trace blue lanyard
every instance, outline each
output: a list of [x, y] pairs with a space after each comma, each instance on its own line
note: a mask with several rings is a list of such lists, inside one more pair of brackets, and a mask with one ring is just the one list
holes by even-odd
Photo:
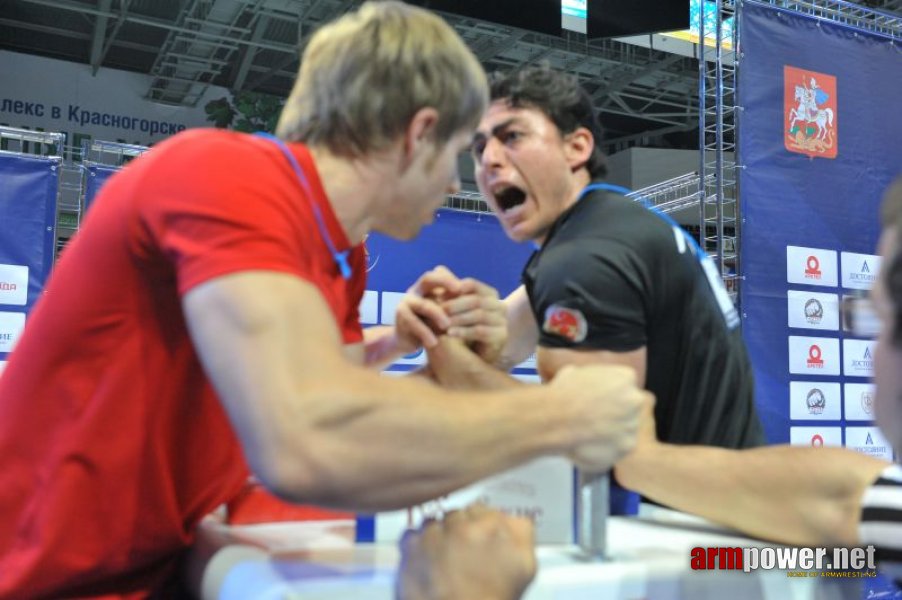
[[[661, 212], [654, 207], [650, 206], [646, 198], [642, 198], [645, 208], [664, 220], [673, 227], [677, 228], [693, 249], [696, 256], [701, 262], [707, 255], [701, 248], [695, 238], [683, 229], [679, 224], [666, 214]], [[603, 190], [610, 191], [625, 196], [633, 191], [625, 187], [612, 184], [602, 183], [592, 183], [583, 188], [578, 197], [577, 202], [583, 199], [588, 193], [598, 190]]]
[[624, 195], [631, 193], [631, 190], [625, 187], [606, 183], [593, 183], [586, 186], [580, 193], [577, 199], [577, 202], [583, 199], [584, 196], [593, 191], [600, 190], [605, 190]]
[[322, 215], [303, 170], [285, 143], [274, 135], [266, 132], [258, 132], [254, 135], [271, 141], [276, 144], [289, 161], [295, 172], [298, 180], [309, 202], [314, 214], [320, 234], [340, 271], [342, 277], [346, 280], [350, 279], [352, 275], [352, 269], [348, 261], [349, 250], [338, 252], [325, 226]]

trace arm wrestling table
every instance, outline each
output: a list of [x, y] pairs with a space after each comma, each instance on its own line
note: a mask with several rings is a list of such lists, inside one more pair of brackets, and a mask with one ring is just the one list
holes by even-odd
[[[577, 600], [678, 600], [755, 600], [860, 600], [862, 579], [787, 576], [786, 571], [693, 571], [690, 567], [690, 550], [695, 547], [743, 547], [775, 545], [749, 539], [700, 519], [665, 509], [643, 505], [639, 517], [611, 517], [608, 521], [608, 559], [598, 562], [584, 558], [576, 546], [538, 546], [539, 571], [524, 600], [572, 599]], [[321, 522], [256, 525], [232, 528], [232, 535], [248, 543], [232, 544], [219, 549], [207, 563], [203, 578], [203, 600], [244, 600], [248, 598], [263, 600], [330, 600], [352, 598], [392, 600], [394, 596], [394, 578], [399, 556], [396, 544], [353, 544], [352, 522]]]

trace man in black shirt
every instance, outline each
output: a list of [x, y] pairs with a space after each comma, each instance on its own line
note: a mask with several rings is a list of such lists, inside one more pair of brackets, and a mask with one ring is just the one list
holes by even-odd
[[[492, 104], [477, 129], [473, 149], [478, 184], [511, 240], [535, 242], [539, 248], [525, 268], [522, 286], [507, 298], [510, 337], [501, 363], [508, 368], [525, 359], [538, 346], [538, 371], [547, 380], [568, 364], [609, 363], [633, 367], [641, 384], [656, 395], [655, 417], [661, 441], [740, 448], [764, 444], [764, 434], [754, 406], [752, 371], [739, 330], [739, 319], [714, 266], [690, 236], [667, 218], [613, 192], [603, 181], [606, 161], [594, 141], [600, 137], [600, 127], [591, 100], [573, 76], [542, 67], [529, 67], [491, 80]], [[452, 315], [457, 308], [451, 302], [447, 308]]]

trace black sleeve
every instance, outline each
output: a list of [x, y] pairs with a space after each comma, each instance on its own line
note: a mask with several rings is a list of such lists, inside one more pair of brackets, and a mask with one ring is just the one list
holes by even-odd
[[590, 239], [570, 243], [558, 248], [551, 248], [547, 256], [541, 256], [536, 278], [530, 297], [533, 311], [540, 328], [539, 346], [557, 348], [581, 348], [622, 352], [635, 350], [647, 345], [647, 310], [649, 282], [647, 268], [632, 249], [618, 242]]

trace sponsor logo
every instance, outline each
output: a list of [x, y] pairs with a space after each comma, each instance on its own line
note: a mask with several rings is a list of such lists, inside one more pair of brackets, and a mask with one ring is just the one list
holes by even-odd
[[858, 271], [849, 273], [849, 280], [853, 282], [872, 284], [877, 280], [877, 273], [872, 271], [871, 267], [868, 264], [867, 260], [864, 260]]
[[812, 388], [807, 395], [806, 400], [807, 407], [810, 414], [818, 415], [822, 414], [826, 405], [826, 398], [823, 392], [817, 388]]
[[[786, 245], [786, 253], [787, 283], [798, 283], [807, 285], [832, 287], [837, 285], [838, 273], [838, 252], [828, 249]], [[814, 293], [808, 297], [817, 297]]]
[[784, 146], [788, 151], [808, 156], [834, 159], [837, 155], [838, 143], [837, 135], [838, 131], [837, 84], [834, 76], [796, 68], [786, 65], [784, 69]]
[[587, 334], [587, 325], [585, 317], [579, 310], [568, 308], [553, 304], [549, 306], [545, 313], [545, 317], [542, 329], [547, 333], [559, 336], [572, 342], [580, 342], [584, 340]]
[[822, 352], [820, 347], [816, 344], [812, 344], [809, 348], [808, 355], [807, 364], [809, 368], [823, 368], [824, 362], [822, 358]]
[[824, 438], [819, 434], [815, 434], [811, 437], [810, 444], [813, 447], [822, 447], [824, 444]]
[[820, 324], [824, 315], [824, 309], [821, 303], [816, 298], [811, 298], [805, 303], [804, 312], [806, 321], [810, 324]]
[[876, 255], [845, 252], [841, 252], [842, 286], [846, 288], [863, 290], [872, 288], [878, 279], [882, 261], [880, 257]]
[[[842, 420], [842, 384], [830, 382], [798, 381], [790, 381], [790, 420]], [[821, 433], [820, 428], [810, 431], [803, 437], [806, 445], [813, 433]], [[824, 371], [817, 371], [818, 376]]]
[[819, 259], [815, 256], [809, 255], [806, 262], [806, 267], [804, 272], [806, 278], [817, 279], [821, 279], [822, 273], [820, 269], [820, 264]]
[[869, 346], [866, 346], [861, 359], [852, 359], [851, 364], [854, 369], [871, 370], [873, 369], [873, 360], [871, 350]]
[[892, 456], [892, 453], [889, 447], [883, 444], [877, 445], [872, 435], [869, 431], [866, 435], [863, 446], [859, 446], [852, 448], [859, 452], [872, 456], [879, 457]]
[[29, 270], [27, 266], [0, 263], [0, 305], [10, 305], [25, 306], [27, 302], [28, 292]]
[[866, 455], [888, 460], [892, 460], [893, 454], [892, 448], [887, 440], [883, 437], [878, 429], [874, 427], [850, 427], [845, 429], [846, 441], [846, 447]]
[[868, 415], [873, 415], [874, 407], [874, 394], [870, 391], [863, 391], [860, 396], [860, 401], [861, 407], [864, 413]]

